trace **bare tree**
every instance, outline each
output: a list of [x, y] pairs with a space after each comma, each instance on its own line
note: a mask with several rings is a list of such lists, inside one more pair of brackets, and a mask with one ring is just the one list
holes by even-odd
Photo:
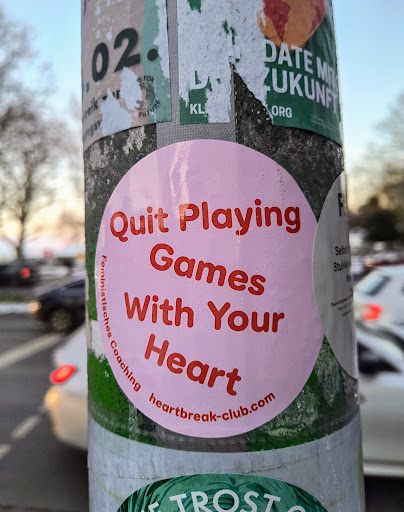
[[51, 125], [36, 112], [31, 110], [26, 104], [24, 114], [19, 120], [15, 120], [3, 138], [2, 187], [5, 198], [2, 215], [3, 219], [16, 222], [19, 226], [19, 231], [16, 241], [8, 240], [15, 246], [17, 258], [23, 257], [23, 247], [26, 235], [27, 226], [34, 213], [51, 203], [55, 196], [55, 183], [53, 174], [58, 160], [63, 156], [65, 149], [59, 142], [60, 127], [55, 124]]
[[385, 119], [378, 125], [379, 142], [371, 147], [368, 152], [368, 156], [363, 160], [362, 164], [355, 169], [352, 176], [352, 187], [354, 194], [361, 198], [362, 205], [365, 209], [371, 202], [372, 197], [377, 196], [382, 209], [391, 213], [390, 224], [394, 216], [394, 223], [400, 237], [404, 240], [404, 144], [404, 91], [396, 100]]
[[[42, 67], [29, 48], [26, 28], [8, 20], [0, 6], [0, 236], [14, 247], [18, 258], [23, 257], [23, 248], [30, 222], [38, 211], [51, 204], [57, 195], [57, 180], [62, 161], [65, 165], [65, 180], [77, 179], [78, 171], [69, 172], [79, 165], [77, 157], [81, 152], [71, 124], [55, 122], [48, 102], [49, 92], [48, 86], [39, 80], [30, 85], [22, 82], [21, 75], [25, 66], [29, 66], [30, 74]], [[17, 237], [7, 236], [4, 228], [12, 221], [19, 226]]]
[[66, 119], [69, 129], [64, 138], [64, 145], [66, 157], [66, 181], [68, 184], [71, 196], [73, 200], [67, 202], [63, 201], [63, 208], [60, 213], [57, 220], [57, 232], [63, 235], [67, 243], [77, 243], [84, 240], [84, 174], [82, 154], [81, 126], [81, 105], [76, 97], [71, 97], [69, 103], [69, 114]]
[[379, 155], [388, 165], [392, 165], [404, 167], [404, 95], [403, 91], [398, 97], [391, 108], [387, 117], [379, 124], [379, 129], [384, 136], [385, 140], [382, 146], [382, 150]]
[[362, 204], [366, 203], [375, 192], [379, 193], [386, 183], [398, 183], [404, 179], [404, 92], [398, 96], [386, 117], [377, 127], [378, 138], [377, 142], [370, 145], [360, 164], [354, 168], [350, 177], [351, 183], [351, 188], [354, 194], [361, 199]]

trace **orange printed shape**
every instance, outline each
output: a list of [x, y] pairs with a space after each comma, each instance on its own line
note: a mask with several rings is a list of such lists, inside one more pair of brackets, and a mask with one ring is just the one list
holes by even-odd
[[326, 14], [328, 1], [326, 0], [263, 0], [264, 10], [257, 13], [257, 19], [259, 27], [263, 34], [271, 40], [278, 46], [285, 42], [289, 47], [294, 46], [302, 47], [313, 35], [322, 22]]

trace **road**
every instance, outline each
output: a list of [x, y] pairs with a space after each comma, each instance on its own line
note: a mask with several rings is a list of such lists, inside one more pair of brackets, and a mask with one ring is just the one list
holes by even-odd
[[[0, 512], [86, 512], [88, 508], [86, 454], [61, 444], [53, 438], [49, 422], [42, 405], [44, 395], [49, 385], [48, 376], [52, 368], [51, 355], [54, 345], [37, 352], [27, 351], [26, 344], [30, 342], [29, 347], [38, 347], [38, 341], [45, 340], [58, 342], [58, 337], [49, 337], [49, 333], [44, 326], [23, 315], [7, 315], [0, 318]], [[366, 478], [367, 512], [404, 512], [404, 480], [374, 478]], [[14, 349], [26, 347], [16, 353]]]
[[366, 495], [366, 512], [404, 512], [404, 483], [403, 479], [375, 478], [375, 477], [365, 479]]
[[26, 510], [13, 506], [30, 507], [36, 511], [84, 512], [88, 511], [86, 454], [61, 444], [53, 438], [49, 422], [42, 405], [44, 395], [49, 385], [48, 377], [52, 367], [51, 354], [55, 344], [36, 352], [44, 340], [50, 344], [58, 341], [61, 337], [49, 335], [45, 327], [23, 315], [0, 316], [0, 483], [0, 511]]

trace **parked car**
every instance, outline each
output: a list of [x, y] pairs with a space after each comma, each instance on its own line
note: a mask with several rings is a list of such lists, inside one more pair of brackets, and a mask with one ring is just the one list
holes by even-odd
[[36, 290], [34, 298], [30, 305], [30, 311], [37, 320], [48, 322], [53, 330], [60, 332], [67, 332], [84, 322], [85, 304], [85, 278], [82, 274], [64, 279], [45, 287], [42, 287]]
[[[396, 337], [370, 329], [361, 328], [358, 332], [358, 355], [360, 376], [359, 381], [361, 408], [364, 463], [365, 474], [370, 475], [404, 477], [404, 351]], [[55, 351], [55, 364], [57, 368], [51, 375], [52, 386], [46, 394], [45, 403], [52, 421], [54, 434], [61, 441], [82, 449], [87, 449], [87, 384], [85, 327], [79, 327], [64, 346]]]
[[83, 450], [87, 449], [87, 373], [86, 369], [87, 361], [87, 355], [84, 325], [72, 333], [65, 344], [53, 352], [53, 361], [55, 369], [50, 376], [52, 385], [45, 395], [45, 406], [50, 417], [54, 434], [62, 442]]
[[48, 258], [49, 259], [43, 259], [38, 261], [37, 265], [38, 267], [38, 271], [42, 281], [48, 281], [62, 278], [68, 276], [71, 271], [71, 267], [68, 266], [61, 263], [57, 260]]
[[357, 329], [358, 353], [358, 360], [360, 376], [359, 390], [360, 394], [364, 464], [364, 471], [366, 475], [404, 477], [404, 359], [403, 340], [391, 334], [360, 326]]
[[357, 281], [363, 277], [367, 271], [368, 270], [365, 264], [364, 258], [361, 256], [356, 255], [352, 255], [351, 258], [351, 273], [354, 280], [355, 281]]
[[381, 266], [383, 265], [400, 264], [404, 263], [404, 255], [402, 251], [398, 251], [385, 251], [377, 252], [376, 254], [370, 255], [365, 258], [365, 265], [369, 270], [375, 267]]
[[355, 286], [354, 295], [355, 320], [361, 324], [379, 328], [383, 326], [399, 325], [404, 326], [404, 264], [397, 265], [381, 266], [374, 269]]
[[17, 286], [32, 285], [38, 283], [38, 274], [36, 266], [31, 263], [26, 262], [22, 260], [18, 260], [4, 264], [0, 264], [0, 286]]

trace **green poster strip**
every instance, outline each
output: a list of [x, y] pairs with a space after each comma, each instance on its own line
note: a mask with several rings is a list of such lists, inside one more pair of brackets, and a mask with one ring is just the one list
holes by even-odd
[[[334, 22], [331, 0], [256, 0], [252, 2], [222, 0], [201, 0], [196, 10], [194, 3], [187, 0], [178, 0], [180, 123], [184, 124], [207, 123], [230, 123], [232, 81], [234, 72], [239, 75], [249, 90], [262, 104], [274, 125], [304, 129], [320, 134], [338, 143], [342, 144]], [[261, 111], [254, 113], [259, 116]]]

